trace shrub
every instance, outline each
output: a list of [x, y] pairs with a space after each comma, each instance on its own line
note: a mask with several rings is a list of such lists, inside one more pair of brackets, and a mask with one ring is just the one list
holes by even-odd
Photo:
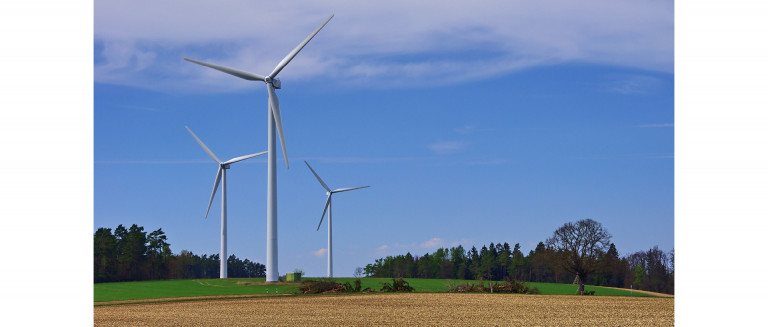
[[411, 292], [415, 289], [409, 285], [409, 283], [401, 278], [397, 279], [393, 279], [393, 283], [391, 284], [385, 282], [381, 290], [385, 292]]
[[458, 292], [460, 285], [456, 283], [452, 280], [450, 280], [447, 285], [447, 292]]
[[343, 292], [347, 293], [354, 292], [367, 292], [372, 291], [368, 288], [361, 290], [361, 279], [354, 280], [354, 286], [347, 281], [343, 284], [330, 280], [308, 280], [302, 281], [302, 285], [298, 289], [304, 294], [331, 293]]
[[345, 282], [342, 286], [342, 292], [347, 292], [347, 293], [351, 292], [355, 292], [355, 290], [353, 286], [348, 282]]
[[450, 283], [448, 288], [448, 292], [481, 292], [504, 293], [535, 294], [539, 294], [541, 292], [536, 288], [531, 288], [519, 281], [506, 279], [504, 283], [492, 282], [486, 287], [483, 280], [480, 280], [478, 284], [471, 284], [467, 282], [458, 285]]
[[470, 284], [469, 282], [465, 282], [462, 284], [457, 284], [452, 281], [448, 283], [448, 292], [482, 292], [483, 290], [482, 286], [483, 282], [481, 281], [479, 285], [475, 284]]
[[498, 292], [508, 293], [531, 294], [540, 294], [539, 290], [536, 288], [530, 288], [522, 282], [515, 280], [511, 280], [507, 278], [504, 284], [500, 286]]
[[304, 280], [298, 290], [305, 294], [312, 294], [332, 292], [337, 292], [342, 290], [343, 288], [342, 284], [335, 282], [331, 280]]

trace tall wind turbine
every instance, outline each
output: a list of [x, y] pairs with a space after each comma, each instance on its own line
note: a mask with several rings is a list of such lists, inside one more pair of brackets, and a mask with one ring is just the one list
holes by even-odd
[[317, 229], [318, 231], [327, 210], [328, 212], [328, 237], [327, 266], [328, 264], [327, 270], [328, 278], [333, 277], [332, 260], [332, 217], [331, 202], [333, 194], [357, 189], [366, 188], [370, 186], [365, 186], [346, 188], [342, 188], [334, 190], [331, 190], [327, 185], [318, 175], [306, 161], [304, 161], [309, 168], [320, 183], [327, 191], [327, 200], [319, 223]]
[[212, 193], [209, 202], [205, 217], [206, 219], [216, 192], [221, 180], [222, 186], [221, 222], [221, 239], [220, 262], [220, 278], [227, 278], [227, 209], [226, 184], [227, 186], [226, 170], [230, 168], [230, 164], [251, 158], [265, 153], [267, 151], [234, 158], [224, 162], [221, 162], [214, 154], [192, 131], [189, 127], [185, 126], [188, 131], [196, 140], [212, 159], [216, 161], [219, 165]]
[[268, 93], [268, 174], [267, 207], [267, 243], [266, 282], [278, 282], [277, 227], [277, 193], [275, 145], [275, 127], [277, 128], [286, 165], [289, 168], [279, 107], [279, 103], [274, 89], [281, 89], [281, 83], [277, 76], [280, 72], [329, 21], [335, 15], [331, 15], [303, 41], [295, 48], [276, 66], [272, 72], [265, 76], [186, 58], [185, 60], [214, 69], [250, 81], [262, 81], [266, 84]]

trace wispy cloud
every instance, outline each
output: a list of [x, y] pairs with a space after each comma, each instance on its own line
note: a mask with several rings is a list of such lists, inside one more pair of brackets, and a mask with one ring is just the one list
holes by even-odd
[[355, 164], [360, 163], [386, 163], [401, 162], [419, 160], [423, 158], [409, 157], [301, 157], [296, 160], [305, 160], [313, 162], [334, 163], [344, 163], [346, 164], [351, 163]]
[[[211, 164], [216, 162], [210, 160], [95, 160], [93, 164], [106, 165], [131, 165], [135, 164], [148, 165], [161, 165], [198, 164]], [[239, 165], [246, 164], [261, 164], [265, 163], [267, 159], [263, 158], [254, 158], [249, 160], [238, 163]]]
[[574, 159], [591, 160], [626, 160], [649, 159], [674, 159], [674, 154], [670, 153], [638, 153], [636, 154], [605, 154], [589, 156], [579, 157]]
[[456, 128], [455, 127], [453, 131], [459, 134], [465, 135], [469, 134], [473, 134], [479, 132], [483, 132], [494, 131], [494, 129], [492, 128], [487, 128], [479, 127], [475, 125], [468, 125], [460, 127]]
[[465, 126], [457, 128], [454, 129], [455, 132], [461, 134], [469, 134], [475, 131], [478, 128], [474, 125], [469, 125]]
[[118, 108], [122, 108], [131, 110], [144, 111], [157, 111], [158, 109], [154, 107], [141, 106], [129, 105], [117, 105]]
[[98, 160], [93, 162], [96, 164], [161, 164], [159, 165], [168, 164], [205, 164], [216, 163], [210, 160]]
[[459, 152], [465, 149], [468, 145], [468, 143], [459, 141], [441, 141], [428, 145], [428, 149], [437, 154], [450, 154]]
[[659, 79], [654, 77], [641, 75], [626, 75], [624, 76], [618, 76], [610, 77], [607, 88], [606, 86], [607, 91], [617, 93], [628, 95], [635, 94], [649, 94], [660, 88], [662, 81]]
[[478, 160], [469, 162], [469, 165], [500, 165], [505, 164], [509, 162], [507, 159], [490, 159], [486, 160]]
[[[319, 3], [307, 0], [286, 2], [230, 0], [223, 6], [217, 2], [159, 1], [141, 0], [129, 1], [106, 0], [94, 2], [95, 81], [163, 90], [169, 89], [212, 92], [229, 92], [253, 88], [253, 84], [180, 60], [189, 57], [266, 74], [331, 12], [337, 15], [285, 69], [281, 77], [295, 81], [322, 78], [353, 87], [407, 87], [464, 82], [507, 74], [526, 68], [569, 62], [582, 62], [615, 65], [671, 73], [673, 69], [673, 42], [674, 3], [670, 1], [628, 1], [596, 0], [585, 3], [567, 0], [537, 1], [514, 1], [492, 0], [479, 4], [469, 1], [446, 5], [440, 0], [368, 2], [340, 0]], [[616, 89], [628, 92], [633, 90], [631, 83]], [[419, 83], [403, 83], [404, 79]]]
[[639, 128], [669, 128], [674, 127], [674, 124], [672, 123], [662, 123], [660, 124], [644, 124], [636, 126]]
[[326, 255], [327, 251], [327, 249], [326, 248], [322, 248], [315, 251], [312, 251], [312, 255], [313, 255], [316, 257], [322, 257]]

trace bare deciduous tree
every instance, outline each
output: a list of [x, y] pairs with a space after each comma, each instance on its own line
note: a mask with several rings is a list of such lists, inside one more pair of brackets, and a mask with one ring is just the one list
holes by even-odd
[[584, 291], [584, 281], [587, 280], [587, 276], [595, 271], [598, 258], [600, 254], [605, 252], [610, 243], [611, 235], [603, 228], [602, 224], [591, 219], [585, 219], [572, 223], [570, 222], [557, 229], [547, 241], [547, 246], [553, 249], [560, 256], [559, 260], [565, 269], [577, 275], [580, 281], [579, 294], [583, 295]]

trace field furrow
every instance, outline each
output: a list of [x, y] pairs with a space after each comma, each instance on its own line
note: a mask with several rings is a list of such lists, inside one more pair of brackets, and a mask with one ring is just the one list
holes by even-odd
[[333, 326], [408, 325], [431, 326], [513, 326], [517, 325], [556, 326], [674, 326], [674, 300], [670, 298], [571, 296], [558, 296], [499, 294], [408, 293], [404, 294], [370, 294], [348, 295], [296, 296], [234, 299], [100, 306], [94, 308], [94, 322], [96, 326], [213, 326], [217, 325], [238, 326]]

